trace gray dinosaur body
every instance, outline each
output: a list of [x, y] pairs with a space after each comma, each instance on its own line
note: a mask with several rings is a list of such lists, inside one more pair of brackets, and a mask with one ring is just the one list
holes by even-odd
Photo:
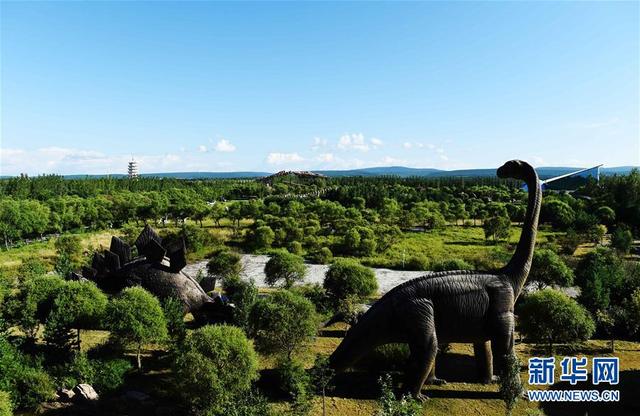
[[432, 273], [399, 285], [387, 293], [367, 311], [349, 331], [343, 341], [332, 355], [330, 361], [333, 367], [340, 371], [348, 367], [369, 351], [377, 346], [389, 343], [408, 343], [410, 350], [410, 365], [406, 377], [406, 386], [414, 396], [421, 397], [421, 389], [428, 377], [431, 382], [441, 381], [435, 378], [435, 359], [438, 343], [448, 343], [452, 342], [473, 343], [479, 370], [483, 381], [492, 380], [494, 359], [498, 370], [502, 370], [504, 357], [513, 347], [514, 316], [513, 311], [514, 304], [526, 280], [531, 263], [541, 201], [540, 189], [537, 175], [530, 165], [521, 161], [509, 161], [498, 170], [498, 176], [522, 179], [527, 183], [529, 191], [527, 214], [516, 252], [507, 266], [496, 272], [462, 271], [452, 271]]

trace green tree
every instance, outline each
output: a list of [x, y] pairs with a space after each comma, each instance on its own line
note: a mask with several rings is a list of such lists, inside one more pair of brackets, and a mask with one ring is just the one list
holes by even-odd
[[265, 225], [257, 228], [254, 233], [253, 239], [253, 243], [256, 249], [265, 249], [270, 248], [273, 243], [275, 239], [275, 234], [271, 227]]
[[347, 259], [336, 259], [330, 266], [325, 276], [323, 286], [336, 303], [345, 300], [351, 296], [355, 296], [360, 300], [375, 293], [378, 288], [377, 282], [374, 271], [362, 265], [355, 260]]
[[541, 212], [541, 219], [543, 222], [547, 222], [560, 229], [565, 229], [571, 226], [575, 218], [575, 211], [565, 202], [560, 200], [553, 199], [549, 200], [545, 200], [542, 205]]
[[70, 234], [63, 234], [55, 242], [55, 246], [57, 255], [55, 267], [56, 271], [63, 277], [73, 270], [79, 267], [82, 261], [82, 249], [81, 240], [78, 235]]
[[186, 325], [184, 319], [185, 312], [184, 311], [184, 305], [178, 297], [174, 296], [169, 296], [162, 301], [162, 308], [167, 324], [167, 334], [174, 347], [181, 344], [186, 336]]
[[223, 415], [248, 393], [254, 380], [258, 379], [258, 364], [257, 357], [249, 341], [239, 328], [223, 325], [201, 327], [190, 333], [178, 350], [174, 365], [174, 371], [179, 388], [186, 402], [191, 404], [195, 415]]
[[213, 252], [210, 259], [207, 263], [207, 270], [208, 278], [212, 279], [213, 283], [211, 286], [211, 290], [215, 290], [216, 282], [218, 278], [223, 280], [239, 276], [242, 270], [241, 258], [239, 254], [231, 251], [226, 248], [220, 248]]
[[542, 289], [547, 286], [555, 285], [564, 287], [573, 285], [574, 276], [573, 272], [554, 251], [547, 249], [541, 249], [534, 252], [531, 269], [529, 275], [529, 280], [537, 283], [538, 289]]
[[39, 325], [44, 323], [49, 315], [54, 305], [54, 301], [58, 293], [65, 284], [65, 281], [58, 276], [54, 275], [43, 275], [25, 281], [18, 294], [11, 313], [16, 317], [16, 322], [28, 337], [34, 340], [36, 336]]
[[159, 300], [154, 296], [141, 287], [131, 287], [124, 290], [108, 304], [106, 313], [107, 325], [114, 337], [123, 342], [132, 344], [136, 346], [137, 368], [141, 370], [141, 351], [144, 343], [164, 341], [167, 337], [167, 323]]
[[495, 241], [501, 239], [505, 239], [509, 237], [509, 231], [511, 224], [509, 218], [505, 216], [495, 216], [485, 219], [483, 222], [483, 229], [485, 234], [485, 238], [488, 239], [492, 237]]
[[251, 310], [258, 297], [258, 290], [253, 280], [241, 280], [238, 276], [226, 278], [223, 282], [223, 287], [226, 294], [235, 307], [233, 311], [233, 320], [234, 324], [242, 328], [247, 332], [249, 328], [249, 318]]
[[633, 241], [633, 236], [631, 232], [628, 228], [622, 226], [618, 226], [612, 234], [611, 239], [611, 246], [619, 252], [623, 254], [628, 254], [631, 248]]
[[18, 269], [19, 276], [21, 281], [26, 281], [36, 277], [44, 275], [48, 272], [48, 268], [46, 263], [40, 258], [36, 257], [29, 257], [22, 262]]
[[303, 258], [288, 252], [279, 251], [279, 252], [274, 253], [265, 266], [265, 282], [270, 286], [274, 286], [280, 282], [284, 288], [290, 288], [294, 283], [303, 281], [307, 271]]
[[57, 346], [61, 350], [65, 350], [68, 345], [69, 333], [71, 329], [75, 329], [76, 337], [75, 346], [79, 352], [81, 348], [81, 329], [95, 327], [103, 316], [108, 302], [105, 294], [92, 282], [68, 281], [58, 290], [53, 303], [53, 307], [47, 319], [45, 329], [45, 339]]
[[251, 327], [258, 350], [270, 354], [274, 354], [291, 359], [293, 353], [305, 347], [316, 334], [318, 322], [313, 303], [301, 296], [285, 290], [279, 290], [272, 295], [258, 300], [251, 312]]
[[553, 353], [553, 345], [559, 342], [574, 342], [589, 339], [595, 331], [595, 325], [589, 313], [578, 303], [561, 292], [551, 289], [545, 289], [526, 296], [520, 306], [518, 314], [519, 320], [519, 330], [526, 338], [538, 343], [545, 343], [548, 347], [548, 355]]
[[[612, 251], [602, 248], [595, 251], [587, 253], [580, 261], [576, 268], [576, 282], [581, 289], [580, 302], [591, 312], [595, 314], [597, 310], [603, 310], [609, 307], [612, 296], [623, 292], [624, 278], [625, 273], [623, 265], [621, 261]], [[623, 299], [615, 299], [621, 301]]]

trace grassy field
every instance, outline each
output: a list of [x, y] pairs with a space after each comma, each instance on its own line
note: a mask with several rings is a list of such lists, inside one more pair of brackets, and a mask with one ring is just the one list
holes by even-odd
[[[438, 356], [437, 376], [449, 382], [444, 386], [426, 386], [423, 391], [429, 398], [423, 405], [423, 416], [477, 415], [505, 415], [504, 403], [498, 396], [498, 385], [483, 385], [476, 381], [472, 344], [452, 344], [450, 350]], [[576, 345], [558, 345], [555, 356], [557, 364], [565, 356], [616, 356], [620, 358], [620, 384], [616, 386], [601, 386], [597, 389], [618, 389], [622, 392], [620, 403], [585, 404], [581, 403], [563, 404], [541, 404], [520, 400], [512, 414], [518, 416], [539, 415], [541, 411], [550, 416], [583, 416], [587, 410], [589, 415], [637, 415], [640, 411], [640, 397], [638, 389], [640, 385], [640, 343], [617, 341], [615, 355], [609, 352], [607, 340], [592, 340]], [[326, 395], [327, 416], [348, 416], [373, 415], [377, 409], [377, 380], [383, 371], [356, 369], [337, 376], [334, 389]], [[172, 393], [171, 374], [166, 356], [160, 346], [147, 346], [143, 363], [145, 370], [142, 374], [134, 373], [128, 377], [126, 389], [142, 390], [154, 396], [158, 403], [170, 402]], [[327, 355], [333, 351], [341, 341], [341, 335], [346, 328], [344, 324], [337, 324], [322, 331], [300, 358], [309, 368], [317, 354]], [[259, 385], [267, 395], [274, 409], [285, 410], [289, 407], [287, 403], [269, 393], [272, 389], [274, 359], [260, 356], [261, 379]], [[527, 359], [533, 356], [547, 356], [537, 345], [518, 343], [515, 350], [523, 364], [521, 368], [521, 379], [527, 389]], [[83, 349], [99, 345], [107, 340], [109, 334], [104, 331], [83, 331]], [[560, 382], [546, 388], [557, 390], [568, 389], [593, 389], [592, 384], [582, 383], [572, 386], [565, 382]], [[322, 415], [321, 397], [317, 396], [313, 400], [313, 408], [311, 415]], [[401, 372], [395, 371], [397, 378], [401, 381]], [[559, 376], [559, 364], [556, 368], [556, 381]], [[378, 362], [377, 368], [385, 366]]]
[[[448, 226], [443, 230], [424, 232], [405, 232], [401, 238], [384, 252], [372, 257], [363, 258], [363, 263], [373, 267], [384, 267], [401, 269], [403, 262], [409, 263], [412, 258], [422, 258], [430, 263], [453, 259], [460, 259], [474, 265], [494, 267], [499, 264], [503, 263], [509, 259], [520, 236], [521, 229], [513, 226], [510, 231], [510, 236], [506, 242], [493, 243], [485, 241], [483, 228], [475, 226], [468, 227], [456, 226]], [[548, 238], [559, 233], [546, 230], [540, 230], [537, 237], [538, 244], [548, 243]]]

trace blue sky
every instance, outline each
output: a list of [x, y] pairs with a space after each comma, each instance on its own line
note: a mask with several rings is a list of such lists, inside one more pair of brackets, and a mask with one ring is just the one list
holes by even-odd
[[521, 157], [539, 166], [640, 165], [639, 3], [546, 2], [532, 3], [347, 3], [71, 2], [1, 3], [1, 105], [0, 174], [37, 173], [123, 173], [132, 154], [139, 161], [142, 172], [316, 169], [395, 165], [449, 169], [498, 166], [505, 160]]

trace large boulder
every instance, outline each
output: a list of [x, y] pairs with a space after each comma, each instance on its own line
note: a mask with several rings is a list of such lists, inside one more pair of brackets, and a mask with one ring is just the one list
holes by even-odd
[[99, 396], [92, 386], [88, 384], [78, 384], [73, 390], [74, 395], [75, 394], [74, 398], [79, 401], [91, 401], [98, 400]]

